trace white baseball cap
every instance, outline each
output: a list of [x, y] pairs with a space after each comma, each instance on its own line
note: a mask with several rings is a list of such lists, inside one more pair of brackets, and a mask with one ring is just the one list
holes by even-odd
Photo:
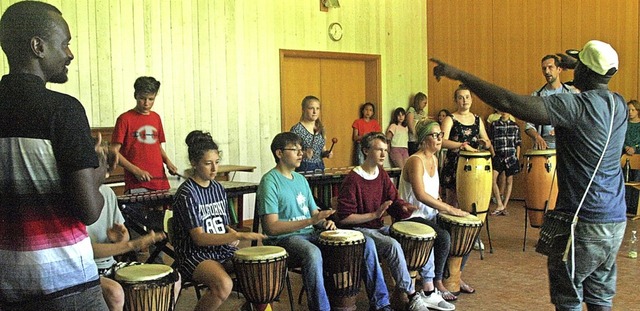
[[566, 53], [579, 59], [582, 64], [583, 64], [593, 71], [604, 76], [613, 76], [617, 71], [619, 64], [618, 55], [617, 53], [610, 44], [596, 40], [592, 40], [587, 42], [581, 50], [567, 50]]

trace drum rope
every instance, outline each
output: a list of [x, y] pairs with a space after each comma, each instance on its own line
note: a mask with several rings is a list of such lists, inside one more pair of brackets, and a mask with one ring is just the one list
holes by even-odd
[[575, 228], [577, 224], [578, 220], [578, 215], [582, 207], [588, 193], [588, 191], [595, 177], [603, 159], [605, 155], [607, 148], [609, 144], [612, 133], [615, 111], [615, 100], [611, 94], [611, 93], [608, 94], [611, 105], [611, 120], [607, 137], [602, 153], [586, 188], [579, 204], [573, 218], [570, 229], [570, 239], [568, 240], [566, 248], [563, 257], [563, 261], [567, 261], [568, 252], [571, 251], [571, 278], [575, 280], [575, 245], [574, 241], [575, 237]]

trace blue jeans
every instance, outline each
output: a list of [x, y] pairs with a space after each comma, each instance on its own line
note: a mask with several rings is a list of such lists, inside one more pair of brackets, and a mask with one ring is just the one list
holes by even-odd
[[389, 236], [389, 226], [384, 226], [379, 229], [374, 229], [358, 227], [353, 229], [362, 232], [365, 236], [370, 238], [374, 241], [378, 256], [386, 260], [391, 272], [391, 274], [396, 283], [396, 287], [406, 293], [413, 293], [415, 289], [410, 276], [401, 246], [397, 240]]
[[[294, 235], [277, 240], [275, 244], [286, 249], [290, 257], [289, 258], [293, 265], [300, 265], [302, 268], [303, 282], [308, 292], [307, 296], [308, 304], [310, 310], [330, 310], [330, 305], [324, 284], [323, 272], [323, 261], [321, 251], [316, 245], [318, 238], [318, 234], [312, 234], [308, 235]], [[379, 309], [390, 304], [389, 297], [383, 273], [379, 263], [375, 245], [373, 240], [365, 236], [365, 247], [363, 259], [363, 263], [362, 276], [371, 306]]]
[[436, 236], [433, 247], [433, 251], [429, 257], [428, 261], [423, 268], [419, 271], [423, 281], [430, 282], [434, 280], [442, 280], [445, 268], [449, 254], [451, 245], [451, 240], [449, 232], [445, 230], [434, 220], [432, 221], [422, 217], [415, 217], [406, 220], [408, 221], [417, 222], [430, 226], [436, 232]]
[[570, 253], [567, 262], [562, 260], [566, 244], [557, 246], [548, 257], [548, 267], [551, 302], [555, 305], [557, 310], [582, 310], [582, 302], [592, 305], [610, 307], [616, 292], [616, 259], [624, 234], [626, 223], [606, 223], [600, 224], [588, 223], [578, 221], [575, 231], [575, 278], [571, 279], [572, 258]]

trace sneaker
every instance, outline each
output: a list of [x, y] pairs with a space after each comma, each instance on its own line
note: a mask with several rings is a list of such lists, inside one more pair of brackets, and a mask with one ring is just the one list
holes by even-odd
[[417, 291], [415, 295], [410, 300], [407, 309], [409, 311], [427, 311], [429, 307], [425, 300], [427, 299], [422, 291]]
[[426, 304], [428, 308], [437, 310], [446, 311], [450, 311], [455, 310], [455, 305], [452, 304], [444, 300], [439, 291], [437, 289], [427, 297], [422, 291], [421, 293], [421, 297]]
[[476, 250], [483, 250], [485, 249], [484, 245], [482, 241], [478, 239], [474, 244], [473, 249]]

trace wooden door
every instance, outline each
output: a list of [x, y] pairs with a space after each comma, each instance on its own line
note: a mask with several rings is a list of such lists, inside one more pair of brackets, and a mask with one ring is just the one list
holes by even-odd
[[379, 119], [380, 99], [378, 70], [379, 57], [368, 55], [294, 51], [284, 51], [281, 55], [281, 96], [282, 130], [287, 131], [299, 120], [302, 112], [301, 101], [307, 95], [317, 96], [321, 101], [321, 113], [320, 117], [326, 129], [327, 149], [331, 146], [332, 137], [339, 139], [333, 148], [334, 157], [330, 159], [325, 159], [325, 167], [343, 167], [353, 165], [353, 143], [351, 139], [352, 131], [351, 125], [359, 116], [359, 107], [366, 101], [374, 102], [376, 106], [376, 119]]

